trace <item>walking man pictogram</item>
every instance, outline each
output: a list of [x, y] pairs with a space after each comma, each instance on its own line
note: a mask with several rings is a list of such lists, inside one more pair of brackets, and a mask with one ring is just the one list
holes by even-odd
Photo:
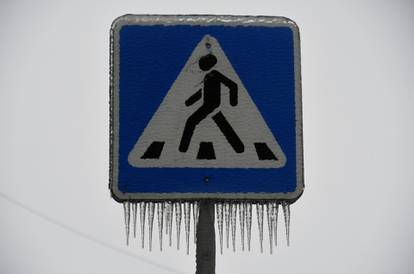
[[[200, 69], [207, 72], [203, 80], [204, 86], [186, 100], [184, 105], [190, 106], [202, 98], [203, 98], [203, 105], [198, 109], [187, 119], [179, 147], [179, 152], [186, 152], [188, 149], [196, 126], [209, 115], [219, 108], [221, 103], [221, 84], [223, 84], [229, 88], [230, 105], [235, 107], [238, 103], [238, 88], [237, 84], [216, 70], [210, 70], [217, 64], [217, 58], [211, 53], [200, 58], [198, 62]], [[238, 153], [244, 152], [244, 145], [221, 111], [219, 111], [211, 117], [214, 121], [234, 150]]]

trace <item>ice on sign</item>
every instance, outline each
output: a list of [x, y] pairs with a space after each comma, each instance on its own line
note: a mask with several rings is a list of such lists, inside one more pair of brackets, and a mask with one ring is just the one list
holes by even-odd
[[[225, 248], [235, 251], [268, 250], [271, 254], [278, 243], [278, 235], [284, 231], [289, 246], [290, 205], [300, 197], [304, 189], [303, 174], [302, 117], [299, 47], [299, 33], [296, 24], [288, 19], [279, 17], [192, 16], [125, 15], [115, 20], [111, 29], [111, 96], [110, 189], [113, 198], [124, 205], [126, 243], [131, 245], [130, 238], [137, 238], [139, 246], [152, 250], [156, 247], [161, 250], [171, 247], [191, 251], [191, 242], [195, 243], [200, 201], [207, 199], [213, 202], [217, 241], [221, 254]], [[259, 233], [257, 246], [252, 244], [252, 231], [255, 227]], [[284, 230], [277, 228], [284, 223]]]
[[[163, 251], [163, 242], [168, 239], [168, 247], [174, 247], [180, 250], [181, 236], [182, 218], [184, 213], [185, 250], [188, 255], [190, 248], [190, 239], [191, 229], [196, 230], [197, 225], [198, 203], [194, 202], [125, 202], [124, 205], [126, 240], [128, 246], [132, 227], [134, 239], [136, 237], [138, 213], [141, 227], [140, 246], [145, 249], [146, 242], [150, 251], [152, 250], [153, 234], [153, 225], [155, 214], [157, 214], [158, 238], [159, 250]], [[220, 249], [220, 253], [223, 253], [223, 241], [226, 236], [226, 248], [230, 248], [229, 242], [232, 242], [231, 248], [234, 253], [237, 249], [237, 238], [240, 237], [240, 243], [239, 250], [244, 251], [251, 251], [252, 211], [252, 205], [249, 203], [222, 203], [220, 202], [215, 204], [216, 218], [216, 225], [218, 232], [218, 241]], [[289, 245], [290, 215], [289, 203], [285, 202], [268, 202], [255, 204], [257, 215], [257, 226], [259, 233], [259, 242], [258, 249], [263, 253], [264, 249], [263, 245], [264, 237], [264, 228], [265, 222], [267, 223], [268, 237], [268, 250], [272, 255], [274, 246], [278, 244], [277, 237], [278, 217], [281, 206], [284, 216], [284, 220], [286, 235], [286, 244]], [[227, 216], [229, 222], [223, 222], [223, 216]], [[225, 237], [223, 233], [224, 226], [227, 232]], [[194, 233], [193, 239], [196, 243], [196, 234]], [[175, 236], [176, 241], [174, 245], [172, 240]], [[175, 231], [173, 232], [173, 224], [175, 221]], [[191, 225], [191, 219], [193, 219], [193, 225]], [[149, 226], [146, 232], [145, 226]], [[147, 233], [147, 240], [144, 238]], [[131, 214], [133, 222], [131, 224]], [[229, 232], [231, 229], [231, 236]]]

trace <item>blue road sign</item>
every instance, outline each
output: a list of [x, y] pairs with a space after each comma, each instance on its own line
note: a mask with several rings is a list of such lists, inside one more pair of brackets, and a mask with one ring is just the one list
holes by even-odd
[[110, 187], [114, 198], [119, 201], [136, 200], [202, 199], [201, 198], [247, 200], [285, 199], [294, 201], [303, 193], [302, 118], [299, 43], [299, 33], [296, 24], [287, 18], [273, 17], [203, 16], [159, 16], [125, 15], [115, 20], [111, 30], [111, 148]]

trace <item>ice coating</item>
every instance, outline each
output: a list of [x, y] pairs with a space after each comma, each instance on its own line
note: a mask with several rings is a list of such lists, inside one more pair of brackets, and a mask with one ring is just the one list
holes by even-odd
[[169, 243], [170, 248], [172, 245], [172, 235], [173, 237], [172, 229], [173, 225], [174, 211], [174, 204], [170, 202], [169, 207], [169, 214], [168, 225]]
[[140, 217], [141, 235], [141, 247], [144, 248], [145, 225], [146, 209], [146, 202], [140, 202], [139, 205]]
[[159, 202], [161, 203], [157, 203], [157, 209], [158, 219], [158, 223], [159, 241], [160, 251], [162, 251], [162, 246], [163, 234], [163, 230], [164, 212], [164, 206], [165, 206], [163, 202]]
[[152, 240], [153, 224], [155, 208], [155, 203], [151, 202], [149, 202], [148, 207], [148, 226], [149, 246], [149, 251], [152, 251]]
[[165, 232], [167, 236], [169, 233], [169, 223], [171, 219], [171, 202], [166, 202], [165, 205], [165, 210], [164, 214], [165, 220], [164, 227], [165, 225]]
[[199, 213], [199, 206], [198, 202], [193, 202], [192, 204], [193, 220], [194, 237], [194, 243], [196, 243], [196, 236], [197, 228]]
[[129, 241], [130, 225], [130, 203], [131, 202], [127, 201], [123, 203], [124, 211], [124, 220], [125, 224], [126, 240], [126, 245], [129, 245]]
[[222, 255], [223, 253], [223, 204], [221, 203], [217, 203], [216, 206], [216, 218], [217, 226], [219, 234], [220, 252]]
[[239, 215], [240, 227], [241, 245], [241, 246], [243, 252], [245, 250], [244, 245], [244, 234], [245, 230], [246, 214], [245, 215], [246, 209], [246, 204], [244, 203], [240, 203], [239, 206]]
[[267, 203], [266, 206], [267, 219], [269, 236], [269, 242], [270, 246], [269, 249], [271, 255], [273, 252], [273, 228], [274, 222], [273, 217], [273, 206], [271, 203]]
[[137, 203], [135, 202], [133, 203], [132, 204], [132, 208], [133, 224], [133, 235], [135, 239], [136, 237], [136, 233], [137, 217]]
[[191, 205], [189, 202], [185, 202], [184, 205], [184, 224], [185, 228], [186, 246], [186, 253], [189, 254], [189, 248], [190, 232], [191, 214]]
[[287, 246], [291, 245], [290, 244], [290, 204], [285, 201], [283, 202], [282, 203], [282, 209], [283, 209], [285, 225], [286, 235]]
[[277, 244], [277, 234], [278, 220], [279, 202], [276, 201], [272, 203], [273, 209], [272, 213], [273, 215], [273, 220], [274, 224], [273, 225], [274, 231], [273, 233], [274, 237], [274, 241], [275, 247]]
[[260, 249], [261, 253], [263, 253], [263, 222], [264, 206], [262, 203], [258, 203], [257, 205], [256, 203], [257, 217], [259, 233], [259, 237]]
[[224, 216], [225, 220], [226, 234], [226, 247], [229, 248], [229, 241], [230, 221], [230, 216], [231, 212], [230, 203], [224, 203]]
[[[279, 207], [282, 207], [284, 221], [285, 225], [287, 246], [290, 246], [290, 204], [288, 201], [272, 200], [274, 201], [261, 201], [260, 203], [244, 202], [223, 202], [217, 201], [214, 206], [215, 212], [215, 218], [218, 241], [220, 245], [220, 254], [223, 254], [224, 238], [226, 233], [226, 247], [230, 248], [230, 237], [231, 239], [233, 253], [237, 248], [237, 229], [240, 229], [240, 245], [242, 252], [246, 249], [250, 251], [251, 247], [253, 213], [253, 204], [256, 208], [256, 214], [259, 236], [259, 244], [261, 253], [263, 253], [264, 227], [264, 222], [267, 221], [267, 225], [269, 241], [269, 254], [274, 253], [274, 246], [277, 246], [277, 239]], [[146, 221], [148, 226], [148, 250], [152, 251], [152, 242], [153, 226], [155, 215], [157, 215], [159, 246], [161, 252], [164, 248], [163, 243], [164, 232], [168, 236], [169, 244], [170, 248], [175, 234], [177, 251], [180, 247], [180, 243], [181, 223], [184, 218], [185, 239], [186, 247], [186, 253], [189, 254], [190, 246], [191, 229], [193, 229], [194, 235], [194, 242], [196, 245], [196, 236], [199, 211], [199, 204], [195, 201], [159, 201], [155, 202], [133, 201], [123, 201], [124, 217], [124, 222], [126, 238], [126, 244], [129, 245], [129, 240], [131, 233], [136, 238], [137, 223], [139, 218], [141, 235], [140, 239], [141, 245], [144, 249]], [[173, 227], [174, 217], [176, 225], [176, 233], [173, 233]], [[239, 228], [237, 228], [237, 222], [239, 222]]]
[[176, 221], [176, 227], [177, 245], [177, 250], [179, 250], [180, 242], [180, 233], [181, 227], [182, 211], [182, 207], [180, 202], [175, 202], [174, 205], [175, 209]]
[[246, 203], [246, 223], [247, 237], [247, 241], [248, 251], [252, 250], [251, 249], [251, 237], [252, 219], [252, 204], [250, 203]]
[[236, 250], [236, 233], [237, 215], [237, 205], [236, 203], [232, 203], [231, 206], [231, 230], [232, 242], [233, 252], [237, 251]]

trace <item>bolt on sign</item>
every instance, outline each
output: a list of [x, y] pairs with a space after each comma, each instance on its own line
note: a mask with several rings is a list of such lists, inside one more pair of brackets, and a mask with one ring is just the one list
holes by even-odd
[[[219, 16], [126, 15], [115, 19], [111, 29], [110, 144], [110, 188], [113, 199], [124, 204], [127, 244], [130, 232], [130, 223], [134, 224], [131, 233], [135, 236], [139, 219], [142, 248], [148, 237], [148, 248], [152, 249], [152, 234], [154, 218], [158, 220], [159, 244], [161, 249], [164, 235], [171, 246], [174, 233], [177, 247], [180, 243], [181, 222], [183, 218], [187, 252], [188, 252], [191, 226], [196, 231], [200, 202], [207, 200], [214, 203], [221, 253], [225, 234], [227, 248], [231, 237], [233, 250], [236, 250], [236, 238], [240, 237], [241, 250], [250, 249], [253, 206], [258, 223], [260, 248], [263, 252], [263, 236], [264, 218], [268, 223], [270, 253], [276, 244], [277, 224], [279, 205], [283, 210], [287, 236], [289, 242], [290, 205], [300, 197], [304, 189], [302, 135], [302, 115], [299, 34], [297, 25], [289, 19], [281, 17]], [[176, 233], [172, 231], [174, 218]], [[238, 225], [240, 233], [236, 233]]]

